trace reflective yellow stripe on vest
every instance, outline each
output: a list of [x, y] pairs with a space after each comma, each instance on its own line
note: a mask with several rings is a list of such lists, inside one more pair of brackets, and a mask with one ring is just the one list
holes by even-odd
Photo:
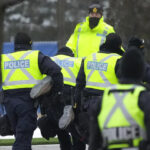
[[100, 45], [101, 45], [105, 42], [106, 38], [106, 37], [108, 33], [109, 28], [106, 26], [105, 25], [105, 30], [104, 30], [102, 35], [100, 36], [102, 37], [101, 40]]
[[119, 55], [115, 54], [111, 54], [97, 53], [93, 53], [92, 56], [93, 57], [86, 60], [85, 58], [84, 68], [86, 77], [86, 88], [93, 88], [95, 89], [104, 90], [105, 88], [117, 83], [118, 83], [118, 80], [115, 74], [115, 67], [117, 59], [121, 58], [120, 57]]
[[12, 89], [27, 88], [31, 88], [36, 84], [42, 79], [42, 75], [40, 72], [38, 65], [38, 55], [39, 51], [34, 51], [28, 50], [30, 51], [24, 51], [16, 52], [8, 54], [3, 54], [2, 57], [2, 73], [3, 89], [5, 90]]
[[[138, 105], [138, 100], [140, 92], [145, 90], [145, 88], [141, 86], [131, 85], [117, 85], [117, 88], [114, 87], [109, 89], [105, 90], [102, 102], [102, 106], [101, 111], [98, 117], [99, 126], [101, 129], [104, 139], [105, 140], [107, 141], [109, 149], [115, 148], [130, 147], [136, 147], [138, 146], [141, 139], [145, 139], [146, 137], [144, 122], [144, 115], [142, 111], [140, 109]], [[118, 92], [120, 91], [114, 92], [110, 92], [110, 90], [123, 90], [125, 91], [123, 92]], [[125, 90], [131, 90], [130, 92]]]
[[76, 49], [76, 53], [77, 57], [76, 55], [77, 58], [79, 54], [78, 55], [79, 48], [79, 44], [80, 32], [81, 32], [83, 23], [81, 24], [80, 25], [80, 26], [78, 30], [77, 41]]
[[73, 86], [77, 85], [76, 84], [76, 79], [79, 71], [79, 67], [80, 69], [82, 59], [80, 58], [75, 58], [68, 56], [62, 55], [58, 55], [51, 58], [63, 69], [61, 71], [63, 75], [64, 83], [65, 84]]

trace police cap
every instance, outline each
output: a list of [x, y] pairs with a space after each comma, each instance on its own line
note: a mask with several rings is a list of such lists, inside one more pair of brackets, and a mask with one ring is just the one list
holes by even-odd
[[102, 6], [98, 3], [94, 3], [90, 5], [89, 8], [89, 13], [98, 13], [102, 14], [103, 10]]

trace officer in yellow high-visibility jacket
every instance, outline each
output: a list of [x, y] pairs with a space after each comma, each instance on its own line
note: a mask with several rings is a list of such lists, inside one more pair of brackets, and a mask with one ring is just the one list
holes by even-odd
[[95, 106], [91, 114], [90, 121], [91, 121], [90, 126], [90, 143], [89, 150], [100, 150], [98, 149], [107, 150], [123, 150], [127, 149], [132, 150], [132, 149], [137, 150], [150, 150], [150, 118], [149, 120], [150, 114], [150, 100], [149, 102], [150, 92], [141, 84], [144, 73], [144, 59], [143, 57], [136, 48], [131, 48], [128, 52], [124, 54], [121, 64], [121, 71], [122, 75], [120, 79], [120, 83], [115, 86], [110, 87], [105, 90], [103, 96]]
[[[121, 48], [121, 44], [122, 42], [120, 37], [116, 34], [112, 33], [113, 34], [109, 34], [106, 38], [106, 41], [102, 46], [100, 53], [94, 53], [85, 58], [81, 65], [81, 67], [77, 78], [77, 82], [74, 96], [74, 100], [77, 104], [77, 108], [79, 108], [76, 114], [78, 120], [81, 119], [81, 121], [79, 121], [79, 126], [83, 126], [83, 123], [85, 126], [80, 128], [87, 130], [86, 129], [87, 125], [88, 127], [88, 123], [84, 120], [87, 118], [88, 121], [88, 117], [85, 117], [84, 118], [82, 114], [78, 119], [78, 114], [84, 112], [89, 112], [89, 110], [98, 98], [102, 95], [105, 88], [111, 85], [118, 83], [117, 75], [116, 75], [118, 71], [119, 61], [121, 57], [122, 52]], [[84, 101], [81, 101], [81, 96], [82, 92], [83, 94]], [[87, 135], [83, 135], [86, 140], [89, 136]], [[70, 115], [66, 115], [66, 119], [68, 116]], [[83, 132], [86, 134], [89, 132]], [[80, 104], [82, 105], [80, 107], [79, 103]], [[67, 125], [69, 124], [66, 121]]]
[[[64, 129], [69, 125], [74, 118], [74, 109], [71, 107], [75, 106], [75, 104], [73, 98], [75, 92], [76, 80], [78, 74], [81, 66], [82, 59], [80, 58], [75, 58], [73, 53], [70, 48], [66, 47], [62, 47], [58, 52], [56, 56], [52, 57], [52, 61], [53, 59], [62, 69], [61, 71], [63, 75], [64, 86], [63, 91], [63, 97], [62, 97], [65, 106], [63, 111], [64, 113], [59, 120], [59, 128]], [[75, 150], [85, 150], [86, 148], [84, 143], [80, 140], [81, 138], [77, 131], [76, 130], [74, 124], [71, 124], [69, 128], [66, 130], [69, 131], [71, 133], [72, 137], [72, 149]], [[67, 122], [67, 124], [64, 124], [64, 122]], [[67, 114], [67, 118], [66, 116]]]
[[[57, 98], [51, 102], [51, 106], [47, 108], [47, 105], [42, 108], [46, 110], [47, 118], [38, 120], [38, 123], [40, 127], [41, 131], [46, 138], [49, 139], [49, 138], [55, 129], [55, 133], [57, 134], [60, 144], [62, 150], [71, 150], [69, 149], [78, 150], [83, 150], [85, 149], [85, 145], [81, 140], [80, 142], [80, 137], [77, 132], [74, 126], [70, 126], [68, 130], [71, 133], [72, 137], [72, 147], [69, 140], [69, 133], [64, 130], [65, 127], [63, 123], [64, 118], [66, 120], [67, 118], [67, 124], [69, 124], [74, 118], [74, 113], [72, 108], [73, 102], [73, 97], [75, 89], [76, 83], [76, 79], [81, 65], [82, 59], [80, 58], [74, 58], [74, 55], [71, 49], [67, 47], [61, 47], [63, 48], [59, 49], [56, 55], [50, 58], [58, 64], [62, 69], [61, 71], [63, 75], [64, 88], [63, 89], [63, 94], [62, 96]], [[66, 118], [67, 117], [62, 116], [60, 120], [59, 119], [63, 112], [63, 108], [65, 113], [67, 108], [68, 114], [70, 114], [70, 117]], [[51, 95], [46, 95], [46, 98], [48, 102], [51, 96]], [[59, 126], [61, 129], [58, 128], [58, 119], [59, 121]], [[48, 122], [54, 122], [49, 125]], [[53, 128], [53, 123], [57, 125], [54, 126]], [[42, 99], [41, 104], [41, 106], [43, 101]], [[44, 128], [46, 127], [44, 126], [49, 126], [49, 127]]]
[[112, 26], [103, 21], [103, 12], [102, 7], [101, 5], [97, 3], [93, 3], [93, 4], [89, 6], [89, 15], [90, 16], [86, 17], [85, 21], [78, 24], [77, 25], [75, 28], [74, 32], [69, 39], [66, 44], [66, 46], [73, 50], [75, 57], [85, 57], [95, 52], [98, 52], [99, 50], [100, 44], [101, 46], [104, 42], [107, 35], [115, 32]]
[[44, 55], [40, 52], [36, 50], [35, 51], [31, 50], [32, 43], [31, 39], [27, 34], [18, 32], [15, 37], [15, 52], [7, 54], [2, 54], [1, 69], [2, 67], [2, 80], [3, 84], [2, 85], [4, 96], [4, 103], [8, 117], [14, 133], [15, 137], [15, 142], [12, 149], [15, 150], [31, 150], [31, 144], [33, 133], [36, 127], [37, 122], [36, 109], [34, 106], [34, 100], [30, 96], [30, 92], [32, 87], [38, 83], [43, 79], [43, 74], [46, 74], [52, 77], [53, 81], [54, 81], [53, 92], [60, 93], [62, 92], [63, 84], [63, 77], [61, 72], [61, 68], [53, 61], [49, 57]]
[[119, 62], [121, 58], [122, 52], [121, 48], [121, 43], [122, 43], [121, 39], [117, 34], [113, 33], [112, 33], [107, 36], [106, 37], [106, 41], [101, 47], [101, 51], [98, 53], [94, 53], [85, 58], [84, 63], [82, 63], [77, 79], [76, 91], [75, 96], [75, 100], [77, 100], [77, 101], [81, 99], [81, 92], [83, 89], [83, 94], [86, 98], [86, 104], [88, 101], [88, 96], [91, 100], [91, 96], [100, 96], [102, 95], [105, 88], [118, 83], [118, 81], [117, 76], [119, 71], [118, 67], [120, 63]]

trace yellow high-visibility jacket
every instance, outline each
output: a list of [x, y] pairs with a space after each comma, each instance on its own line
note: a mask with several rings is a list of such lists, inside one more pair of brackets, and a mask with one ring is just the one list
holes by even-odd
[[71, 48], [76, 58], [77, 57], [85, 57], [95, 52], [98, 52], [99, 50], [100, 45], [104, 43], [105, 39], [108, 34], [113, 33], [115, 32], [112, 26], [109, 25], [103, 21], [103, 16], [100, 20], [98, 24], [95, 28], [91, 29], [89, 26], [89, 17], [86, 17], [86, 21], [78, 24], [77, 25], [75, 29], [73, 34], [72, 34], [70, 38], [66, 44], [67, 47]]

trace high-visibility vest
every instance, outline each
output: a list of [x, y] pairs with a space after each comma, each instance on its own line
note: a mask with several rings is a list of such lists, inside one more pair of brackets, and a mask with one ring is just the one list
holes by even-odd
[[134, 147], [138, 147], [140, 142], [142, 139], [146, 139], [145, 127], [144, 122], [144, 114], [138, 105], [139, 96], [141, 92], [146, 90], [145, 87], [131, 84], [119, 84], [115, 86], [110, 88], [109, 88], [104, 91], [104, 93], [102, 101], [101, 110], [98, 116], [98, 121], [99, 127], [102, 133], [104, 141], [109, 149], [118, 148]]
[[39, 51], [35, 51], [30, 50], [26, 51], [20, 51], [7, 54], [2, 54], [1, 69], [2, 67], [2, 79], [3, 85], [2, 83], [3, 90], [16, 89], [27, 88], [31, 88], [38, 83], [39, 83], [39, 81], [43, 79], [43, 75], [41, 73], [39, 69], [38, 62], [38, 57]]
[[66, 44], [66, 46], [70, 48], [73, 52], [76, 58], [77, 57], [85, 57], [91, 54], [99, 51], [99, 47], [104, 43], [107, 35], [115, 32], [112, 26], [109, 25], [103, 21], [103, 16], [100, 20], [98, 24], [95, 28], [91, 29], [89, 26], [89, 15], [84, 22], [77, 24], [76, 28], [75, 28], [74, 32], [69, 39]]
[[84, 62], [84, 70], [86, 78], [86, 84], [85, 88], [90, 88], [100, 90], [104, 90], [105, 88], [118, 83], [118, 80], [115, 73], [115, 66], [118, 59], [122, 57], [121, 56], [117, 54], [113, 53], [109, 54], [105, 53], [93, 53], [93, 54], [86, 58]]
[[61, 71], [63, 75], [64, 84], [74, 86], [76, 86], [76, 79], [79, 72], [82, 60], [81, 58], [76, 58], [64, 55], [58, 55], [50, 58], [56, 62], [54, 63], [56, 63], [62, 68]]

